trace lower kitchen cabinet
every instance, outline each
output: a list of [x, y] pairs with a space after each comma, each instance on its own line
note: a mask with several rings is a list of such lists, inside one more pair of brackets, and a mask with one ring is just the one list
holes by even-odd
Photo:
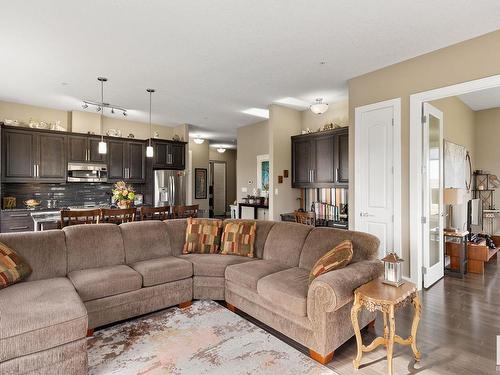
[[1, 211], [0, 226], [0, 232], [5, 233], [10, 233], [28, 231], [34, 231], [34, 222], [28, 210], [5, 210]]

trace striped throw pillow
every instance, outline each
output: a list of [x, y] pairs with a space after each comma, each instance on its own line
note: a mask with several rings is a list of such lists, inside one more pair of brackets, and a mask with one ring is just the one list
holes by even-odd
[[222, 227], [222, 220], [212, 220], [192, 218], [187, 218], [187, 225], [185, 241], [183, 251], [184, 254], [193, 253], [199, 253], [206, 254], [210, 253], [214, 254], [219, 252], [220, 246]]
[[348, 265], [352, 259], [353, 255], [353, 251], [352, 242], [349, 240], [345, 240], [336, 246], [321, 257], [315, 264], [311, 270], [309, 277], [309, 284], [317, 277], [321, 275], [330, 271], [342, 268]]
[[256, 222], [236, 222], [234, 223], [226, 223], [222, 236], [221, 253], [224, 254], [238, 255], [254, 258], [254, 247], [256, 228]]
[[32, 271], [31, 267], [29, 265], [23, 257], [19, 255], [13, 250], [6, 245], [0, 242], [0, 289], [6, 288], [6, 287], [22, 280], [30, 275]]

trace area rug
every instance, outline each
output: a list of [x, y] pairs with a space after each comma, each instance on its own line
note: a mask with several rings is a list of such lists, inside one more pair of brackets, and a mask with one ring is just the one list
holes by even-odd
[[165, 374], [182, 375], [186, 374], [271, 375], [331, 375], [335, 373], [243, 318], [212, 301], [196, 301], [187, 309], [172, 308], [97, 331], [93, 337], [88, 339], [89, 375], [109, 375], [113, 374], [128, 375], [145, 374], [150, 375]]

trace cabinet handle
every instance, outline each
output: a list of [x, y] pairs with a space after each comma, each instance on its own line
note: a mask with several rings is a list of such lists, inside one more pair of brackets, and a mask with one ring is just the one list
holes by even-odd
[[315, 174], [316, 170], [314, 169], [312, 169], [312, 182], [315, 182]]
[[26, 217], [30, 216], [26, 213], [27, 214], [13, 214], [9, 216], [11, 217]]
[[29, 227], [27, 226], [19, 226], [17, 227], [10, 227], [9, 230], [20, 230], [29, 229]]
[[36, 164], [33, 164], [33, 177], [36, 177]]
[[39, 177], [39, 164], [36, 165], [37, 177]]
[[172, 154], [168, 154], [167, 157], [167, 162], [168, 164], [172, 164]]
[[335, 182], [338, 182], [339, 179], [338, 178], [339, 173], [337, 172], [339, 172], [339, 168], [336, 168], [335, 171]]

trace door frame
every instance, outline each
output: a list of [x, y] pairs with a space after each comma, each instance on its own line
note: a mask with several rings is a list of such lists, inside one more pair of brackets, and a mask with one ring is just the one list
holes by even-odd
[[360, 192], [364, 189], [360, 184], [361, 176], [360, 168], [356, 167], [357, 160], [361, 160], [361, 151], [360, 147], [361, 141], [362, 114], [374, 110], [392, 107], [394, 115], [393, 136], [393, 165], [394, 169], [393, 174], [393, 209], [394, 219], [393, 223], [394, 249], [401, 258], [402, 254], [401, 232], [402, 228], [401, 223], [401, 133], [401, 97], [354, 108], [355, 109], [355, 145], [354, 152], [355, 156], [354, 161], [355, 168], [354, 169], [354, 190], [355, 194], [354, 201], [355, 205], [354, 216], [354, 221], [355, 229], [358, 230], [359, 220], [355, 220], [360, 216], [361, 198]]
[[410, 95], [410, 147], [409, 154], [410, 170], [409, 193], [410, 215], [409, 220], [410, 242], [410, 273], [411, 281], [415, 283], [418, 289], [422, 289], [423, 281], [423, 236], [422, 211], [423, 207], [422, 194], [422, 147], [423, 143], [422, 126], [422, 113], [423, 103], [444, 98], [496, 87], [500, 86], [500, 74], [488, 77], [456, 84], [422, 92], [417, 93]]

